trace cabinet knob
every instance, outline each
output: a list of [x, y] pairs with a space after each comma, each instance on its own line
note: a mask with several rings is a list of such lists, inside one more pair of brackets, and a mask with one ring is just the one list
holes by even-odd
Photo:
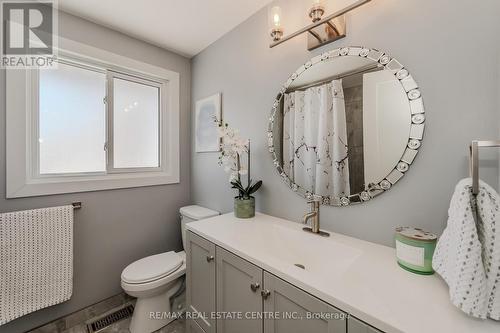
[[250, 287], [253, 292], [255, 292], [260, 288], [260, 284], [257, 282], [255, 282], [251, 284]]
[[210, 262], [214, 260], [215, 259], [213, 255], [210, 255], [206, 257], [207, 262]]
[[266, 289], [267, 290], [262, 290], [261, 293], [261, 295], [264, 300], [268, 298], [269, 297], [271, 293], [270, 291]]

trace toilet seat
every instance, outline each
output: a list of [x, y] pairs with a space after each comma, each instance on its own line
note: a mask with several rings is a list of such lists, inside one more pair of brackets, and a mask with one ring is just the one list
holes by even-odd
[[173, 251], [150, 256], [136, 261], [126, 267], [123, 271], [121, 277], [122, 282], [129, 284], [143, 284], [155, 281], [166, 277], [177, 270], [183, 265], [184, 261], [183, 256]]
[[121, 284], [122, 288], [129, 294], [134, 297], [138, 297], [136, 293], [153, 293], [157, 290], [163, 288], [169, 284], [185, 274], [186, 270], [186, 255], [184, 251], [181, 251], [177, 253], [181, 258], [183, 262], [179, 268], [169, 274], [155, 280], [149, 282], [139, 283], [127, 283], [122, 278]]

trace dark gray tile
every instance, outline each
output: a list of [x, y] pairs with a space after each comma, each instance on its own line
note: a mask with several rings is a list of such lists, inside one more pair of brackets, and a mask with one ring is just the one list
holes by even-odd
[[157, 333], [184, 333], [186, 330], [186, 324], [185, 319], [177, 319], [165, 327], [156, 332]]
[[107, 312], [118, 307], [122, 306], [127, 303], [131, 302], [134, 299], [124, 293], [122, 293], [107, 299], [64, 317], [26, 333], [87, 333], [85, 323], [96, 317], [98, 317]]
[[50, 323], [41, 327], [40, 327], [28, 332], [29, 333], [45, 333], [62, 332], [63, 329], [64, 331], [64, 320], [58, 320], [58, 321]]
[[94, 305], [84, 309], [85, 313], [85, 320], [97, 317], [113, 309], [123, 305], [127, 302], [128, 298], [124, 294], [120, 294], [102, 301]]
[[[185, 333], [185, 319], [177, 319], [172, 322], [166, 326], [155, 332], [156, 333]], [[130, 322], [130, 318], [126, 318], [128, 319], [123, 320], [112, 325], [101, 331], [103, 333], [130, 333], [129, 328]]]
[[52, 322], [28, 332], [29, 333], [48, 333], [61, 332], [65, 330], [66, 329], [65, 322], [65, 318], [62, 318]]
[[101, 331], [99, 332], [106, 333], [130, 333], [129, 328], [131, 318], [127, 318], [112, 325], [108, 327]]
[[81, 324], [72, 327], [68, 329], [63, 331], [62, 333], [88, 333], [85, 325]]

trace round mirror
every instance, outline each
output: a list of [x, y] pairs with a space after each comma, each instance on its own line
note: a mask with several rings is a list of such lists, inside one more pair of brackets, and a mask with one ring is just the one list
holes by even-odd
[[346, 47], [326, 52], [313, 58], [295, 71], [288, 79], [279, 92], [273, 105], [268, 132], [268, 146], [278, 172], [292, 190], [310, 200], [318, 200], [325, 204], [341, 206], [367, 201], [391, 188], [409, 169], [419, 149], [423, 137], [425, 116], [422, 98], [417, 84], [409, 72], [400, 62], [379, 50], [360, 47]]

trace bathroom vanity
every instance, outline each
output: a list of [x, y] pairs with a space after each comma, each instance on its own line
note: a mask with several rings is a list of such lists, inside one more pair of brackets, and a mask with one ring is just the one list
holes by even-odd
[[462, 313], [450, 303], [446, 284], [436, 275], [428, 276], [415, 275], [400, 268], [396, 263], [394, 249], [330, 232], [330, 238], [303, 232], [300, 224], [258, 213], [254, 218], [241, 220], [231, 213], [205, 220], [189, 223], [187, 227], [187, 291], [188, 331], [199, 333], [263, 332], [268, 333], [315, 332], [343, 333], [406, 332], [499, 332], [500, 323], [490, 320], [474, 320]]

